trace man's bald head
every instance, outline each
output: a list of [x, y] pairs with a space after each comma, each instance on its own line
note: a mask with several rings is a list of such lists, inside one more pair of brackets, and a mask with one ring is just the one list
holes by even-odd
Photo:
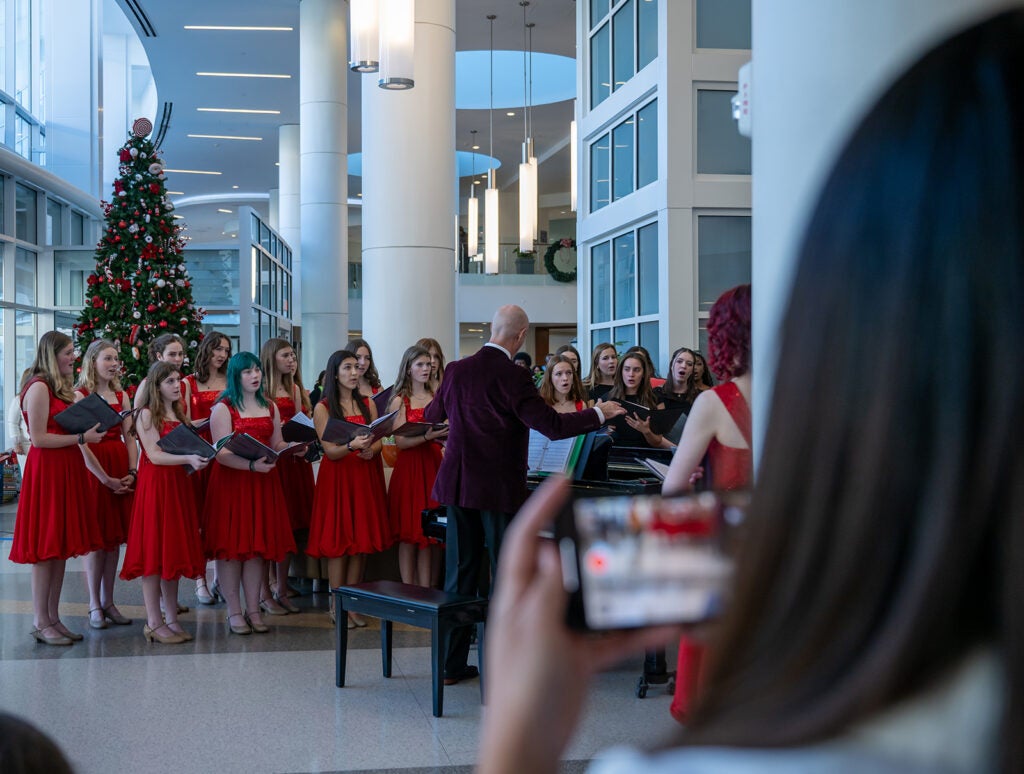
[[510, 351], [516, 351], [524, 339], [529, 326], [529, 320], [527, 315], [521, 307], [514, 305], [506, 305], [501, 307], [496, 311], [491, 324], [491, 342], [501, 345]]

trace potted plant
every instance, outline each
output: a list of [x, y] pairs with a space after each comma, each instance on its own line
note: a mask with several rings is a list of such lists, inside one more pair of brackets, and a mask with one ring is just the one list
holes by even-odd
[[516, 258], [516, 274], [535, 274], [536, 250], [523, 251], [516, 248], [515, 252]]

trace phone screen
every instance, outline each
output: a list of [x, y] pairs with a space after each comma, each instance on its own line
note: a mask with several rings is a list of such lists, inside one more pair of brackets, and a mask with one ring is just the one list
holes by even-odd
[[582, 498], [574, 500], [559, 519], [557, 537], [562, 557], [563, 578], [570, 595], [569, 622], [572, 627], [593, 630], [624, 629], [662, 624], [695, 623], [717, 617], [722, 611], [726, 589], [733, 567], [733, 547], [749, 496], [745, 493], [710, 493], [674, 498], [651, 496]]

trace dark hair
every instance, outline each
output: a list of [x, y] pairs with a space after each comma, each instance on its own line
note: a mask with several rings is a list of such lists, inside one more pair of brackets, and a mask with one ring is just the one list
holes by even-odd
[[707, 387], [712, 387], [716, 385], [713, 377], [712, 372], [707, 360], [699, 350], [694, 350], [695, 364], [699, 361], [701, 365], [701, 374], [700, 383]]
[[[998, 700], [1003, 724], [996, 745], [1002, 771], [1024, 771], [1024, 443], [1024, 358], [1019, 356], [1024, 304], [1024, 12], [996, 15], [929, 52], [891, 87], [859, 126], [828, 179], [804, 237], [788, 310], [780, 335], [780, 362], [800, 365], [778, 370], [746, 543], [752, 550], [740, 561], [732, 603], [718, 637], [704, 696], [689, 723], [688, 737], [701, 744], [752, 746], [802, 745], [833, 736], [933, 686], [981, 645], [989, 648], [1003, 665]], [[950, 351], [968, 362], [949, 368]], [[901, 378], [877, 379], [898, 369]]]
[[751, 308], [751, 285], [745, 284], [735, 287], [723, 293], [711, 308], [707, 326], [709, 350], [708, 363], [717, 376], [726, 380], [743, 375], [750, 369]]
[[[263, 370], [259, 359], [255, 354], [247, 351], [242, 351], [233, 355], [228, 361], [226, 375], [226, 388], [217, 399], [229, 401], [236, 409], [242, 409], [244, 396], [241, 386], [241, 377], [242, 371], [252, 369]], [[266, 383], [265, 378], [255, 396], [255, 400], [260, 407], [267, 407], [269, 403], [266, 392]]]
[[[329, 416], [339, 419], [344, 419], [345, 415], [341, 406], [337, 373], [342, 363], [348, 359], [357, 359], [356, 353], [349, 350], [337, 350], [329, 358], [325, 368], [325, 376], [322, 391], [322, 400], [326, 401]], [[352, 392], [352, 398], [359, 408], [362, 415], [367, 424], [371, 421], [371, 417], [368, 405], [368, 400], [360, 394], [357, 386]]]
[[569, 359], [561, 355], [554, 355], [546, 367], [542, 380], [538, 389], [541, 396], [549, 405], [554, 405], [556, 392], [553, 383], [553, 373], [555, 366], [561, 363], [569, 364], [573, 377], [568, 395], [569, 401], [587, 401], [588, 397], [582, 385], [578, 371]]
[[695, 383], [692, 368], [690, 375], [685, 384], [677, 384], [674, 375], [674, 362], [681, 354], [689, 353], [696, 363], [696, 352], [689, 348], [681, 347], [673, 352], [669, 360], [665, 383], [662, 387], [663, 394], [682, 395], [691, 405], [699, 393]]
[[[150, 367], [146, 377], [140, 407], [148, 409], [151, 417], [150, 422], [157, 432], [161, 432], [166, 418], [165, 413], [165, 405], [159, 389], [161, 384], [171, 375], [176, 373], [180, 376], [180, 368], [166, 361], [156, 361]], [[188, 423], [181, 399], [172, 403], [172, 411], [176, 420], [183, 423]], [[133, 429], [137, 432], [137, 428], [133, 424]]]
[[531, 356], [526, 351], [522, 351], [515, 354], [512, 359], [513, 363], [524, 363], [528, 369], [533, 365]]
[[653, 360], [649, 352], [645, 347], [638, 345], [634, 345], [629, 348], [623, 356], [624, 357], [630, 354], [637, 353], [642, 354], [647, 363], [648, 376], [652, 378], [657, 377], [657, 370]]
[[570, 345], [566, 344], [557, 348], [554, 354], [557, 355], [563, 355], [567, 352], [571, 352], [576, 357], [577, 361], [576, 370], [581, 371], [583, 363], [582, 359], [577, 349]]
[[[202, 383], [208, 382], [210, 377], [209, 364], [214, 350], [219, 346], [221, 341], [226, 341], [230, 353], [231, 342], [228, 336], [218, 331], [210, 331], [201, 341], [197, 352], [194, 372], [196, 381]], [[225, 359], [225, 373], [227, 361]]]
[[[651, 386], [651, 371], [648, 359], [640, 351], [633, 351], [622, 356], [618, 362], [614, 379], [614, 383], [604, 399], [617, 399], [630, 401], [649, 408], [654, 408], [660, 403]], [[622, 374], [624, 365], [629, 358], [640, 362], [644, 370], [642, 379], [635, 396], [627, 398], [627, 393]]]
[[368, 343], [362, 338], [350, 339], [345, 350], [355, 353], [362, 347], [366, 348], [369, 354], [370, 360], [370, 364], [365, 372], [364, 377], [373, 389], [378, 389], [382, 386], [373, 356], [372, 349]]
[[72, 774], [73, 770], [67, 759], [52, 738], [27, 721], [7, 713], [0, 713], [0, 770], [8, 774]]
[[445, 363], [445, 359], [442, 348], [436, 339], [426, 337], [419, 339], [415, 345], [426, 349], [428, 353], [432, 350], [436, 351], [437, 356], [439, 361], [438, 370], [436, 377], [438, 384], [443, 378]]
[[148, 350], [149, 359], [151, 364], [156, 362], [170, 344], [177, 343], [182, 346], [183, 354], [187, 354], [184, 340], [178, 335], [173, 333], [164, 333], [152, 340], [149, 345]]

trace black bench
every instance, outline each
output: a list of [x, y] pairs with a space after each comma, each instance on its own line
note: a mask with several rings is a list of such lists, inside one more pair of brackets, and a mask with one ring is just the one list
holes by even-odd
[[428, 588], [391, 581], [377, 581], [338, 587], [332, 590], [336, 601], [336, 686], [344, 687], [348, 639], [347, 612], [364, 614], [381, 619], [381, 644], [383, 676], [388, 679], [391, 675], [392, 659], [392, 625], [394, 621], [431, 630], [433, 715], [441, 718], [443, 710], [443, 689], [444, 667], [450, 634], [453, 630], [464, 626], [475, 625], [477, 630], [481, 699], [483, 695], [483, 656], [484, 626], [488, 604], [486, 599], [449, 593]]

